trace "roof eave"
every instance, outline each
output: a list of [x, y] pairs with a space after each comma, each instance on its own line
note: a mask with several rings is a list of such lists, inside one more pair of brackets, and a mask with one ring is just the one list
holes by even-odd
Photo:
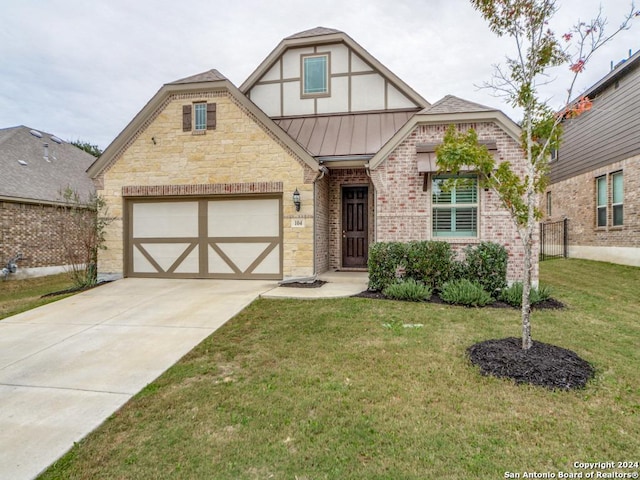
[[519, 142], [520, 140], [521, 129], [515, 122], [499, 110], [492, 111], [470, 112], [444, 113], [438, 114], [416, 114], [383, 146], [369, 162], [368, 167], [372, 170], [378, 167], [405, 138], [414, 130], [417, 125], [448, 124], [452, 124], [495, 121], [510, 137]]

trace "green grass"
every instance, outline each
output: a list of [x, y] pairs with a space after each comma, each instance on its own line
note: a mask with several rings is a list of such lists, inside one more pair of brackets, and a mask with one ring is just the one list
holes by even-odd
[[[640, 327], [637, 314], [640, 269], [586, 261], [556, 260], [541, 264], [541, 281], [553, 287], [554, 296], [568, 305], [564, 311], [533, 311], [533, 338], [573, 350], [596, 366], [596, 378], [580, 391], [559, 392], [480, 375], [464, 356], [467, 347], [480, 340], [520, 335], [519, 313], [510, 309], [473, 309], [443, 305], [355, 298], [327, 300], [258, 300], [221, 328], [137, 396], [42, 475], [41, 479], [131, 479], [164, 478], [187, 479], [499, 479], [507, 472], [580, 472], [571, 466], [577, 461], [637, 461], [640, 448]], [[423, 324], [423, 328], [401, 328], [405, 324]]]
[[61, 299], [68, 295], [62, 295], [53, 297], [41, 298], [43, 295], [68, 289], [73, 287], [73, 282], [68, 274], [64, 273], [55, 275], [17, 280], [0, 280], [0, 320], [9, 316]]

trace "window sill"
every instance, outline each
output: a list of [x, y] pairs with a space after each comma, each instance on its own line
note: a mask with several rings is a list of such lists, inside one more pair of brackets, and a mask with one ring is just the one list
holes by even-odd
[[199, 135], [206, 135], [206, 131], [208, 130], [192, 130], [192, 135], [198, 136]]

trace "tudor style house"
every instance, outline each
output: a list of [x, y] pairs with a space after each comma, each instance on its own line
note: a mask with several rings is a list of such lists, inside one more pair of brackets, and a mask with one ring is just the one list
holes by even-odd
[[543, 210], [550, 221], [566, 218], [568, 227], [568, 256], [640, 266], [640, 51], [621, 62], [607, 75], [583, 94], [593, 102], [590, 110], [574, 118], [565, 119], [563, 123], [564, 130], [562, 142], [556, 158], [551, 162], [550, 181], [544, 200]]
[[[375, 241], [445, 240], [457, 249], [486, 240], [505, 244], [513, 261], [522, 256], [523, 248], [510, 218], [494, 194], [475, 185], [444, 193], [439, 187], [447, 176], [437, 172], [435, 150], [450, 123], [461, 129], [474, 128], [496, 157], [521, 166], [524, 160], [519, 145], [520, 128], [500, 111], [448, 95], [432, 105], [345, 33], [320, 27], [284, 38], [238, 89], [216, 69], [164, 85], [105, 151], [89, 171], [116, 221], [107, 228], [107, 249], [100, 252], [99, 275], [113, 276], [281, 279], [308, 277], [330, 270], [367, 269], [368, 246]], [[509, 280], [520, 277], [521, 262], [510, 261]]]

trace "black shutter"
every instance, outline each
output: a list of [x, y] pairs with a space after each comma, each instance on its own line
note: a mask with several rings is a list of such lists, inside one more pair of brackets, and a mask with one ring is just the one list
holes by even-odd
[[206, 126], [207, 130], [215, 130], [216, 126], [216, 103], [208, 103], [207, 106], [207, 124]]
[[192, 106], [190, 105], [183, 105], [183, 131], [191, 131], [192, 129]]

